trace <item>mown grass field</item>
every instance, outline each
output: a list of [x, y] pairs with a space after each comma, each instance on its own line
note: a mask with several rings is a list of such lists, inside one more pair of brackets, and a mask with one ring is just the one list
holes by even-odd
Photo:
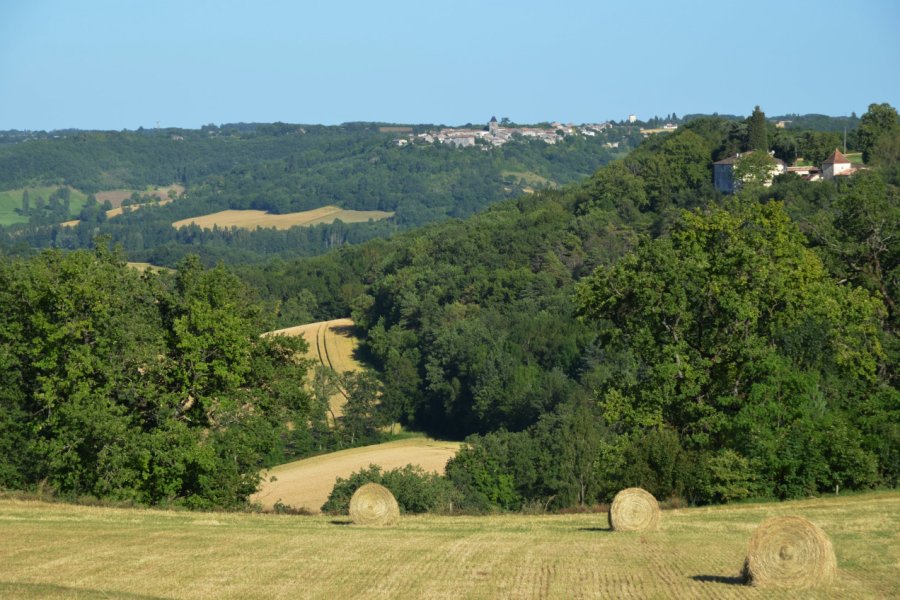
[[[839, 599], [892, 598], [900, 597], [900, 492], [766, 504], [664, 511], [661, 531], [649, 533], [614, 533], [608, 530], [605, 514], [534, 516], [450, 517], [422, 516], [404, 517], [396, 528], [380, 529], [350, 525], [345, 518], [250, 514], [190, 513], [84, 507], [0, 499], [0, 598], [248, 599], [343, 598], [401, 599], [512, 598], [730, 598]], [[829, 589], [798, 591], [759, 590], [741, 585], [737, 579], [751, 532], [766, 516], [800, 514], [819, 524], [834, 542], [840, 573]]]
[[[264, 335], [303, 336], [308, 345], [307, 357], [319, 364], [330, 368], [340, 375], [348, 371], [354, 372], [362, 370], [365, 366], [356, 357], [359, 345], [359, 341], [354, 331], [354, 324], [351, 319], [345, 318], [301, 325], [270, 332]], [[330, 398], [331, 413], [337, 417], [343, 416], [343, 407], [346, 402], [346, 395], [341, 390]], [[310, 378], [314, 375], [310, 369]]]
[[[52, 193], [56, 191], [59, 186], [40, 186], [38, 187], [19, 188], [11, 190], [0, 191], [0, 225], [8, 225], [18, 223], [28, 223], [28, 217], [17, 213], [15, 209], [21, 209], [23, 192], [28, 189], [31, 207], [35, 206], [36, 198], [41, 197], [46, 201]], [[74, 188], [70, 188], [71, 192], [70, 201], [70, 214], [77, 215], [81, 210], [86, 200], [86, 195]]]
[[265, 228], [286, 229], [296, 226], [310, 226], [318, 224], [329, 224], [338, 219], [345, 223], [363, 223], [372, 220], [380, 220], [392, 217], [394, 213], [383, 211], [363, 211], [347, 210], [332, 206], [325, 206], [313, 210], [283, 214], [273, 214], [258, 210], [227, 210], [197, 217], [180, 220], [173, 223], [174, 227], [179, 228], [194, 224], [202, 228], [211, 229], [215, 226], [222, 228], [229, 228], [233, 227], [249, 229]]
[[455, 455], [461, 446], [460, 442], [438, 441], [423, 437], [405, 439], [340, 451], [296, 461], [271, 468], [263, 474], [264, 480], [256, 494], [250, 500], [258, 503], [265, 509], [272, 509], [276, 501], [297, 508], [304, 508], [317, 513], [333, 489], [336, 477], [346, 478], [353, 473], [374, 464], [379, 465], [386, 471], [412, 464], [429, 471], [443, 474], [447, 461]]

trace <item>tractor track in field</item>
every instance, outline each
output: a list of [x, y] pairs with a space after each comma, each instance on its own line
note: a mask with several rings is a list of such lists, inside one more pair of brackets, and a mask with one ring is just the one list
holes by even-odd
[[[329, 322], [322, 322], [317, 329], [316, 337], [317, 343], [317, 349], [321, 364], [329, 368], [340, 375], [335, 368], [328, 350], [327, 333], [329, 326]], [[337, 387], [340, 394], [347, 400], [350, 399], [344, 387], [339, 381]]]

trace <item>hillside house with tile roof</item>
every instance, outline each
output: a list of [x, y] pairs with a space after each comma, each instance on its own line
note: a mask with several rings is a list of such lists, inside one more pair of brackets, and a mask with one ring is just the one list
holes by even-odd
[[821, 171], [824, 179], [830, 180], [837, 176], [849, 176], [856, 172], [857, 169], [853, 167], [852, 163], [836, 148], [833, 153], [822, 163]]

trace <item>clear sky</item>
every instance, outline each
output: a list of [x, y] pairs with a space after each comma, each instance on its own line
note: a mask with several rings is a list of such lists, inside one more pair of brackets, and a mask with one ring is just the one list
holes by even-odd
[[0, 129], [132, 129], [155, 126], [195, 128], [208, 123], [249, 122], [336, 123], [355, 121], [456, 124], [485, 122], [493, 115], [524, 123], [544, 121], [583, 122], [697, 112], [748, 115], [757, 103], [770, 116], [788, 113], [862, 114], [872, 101], [900, 106], [900, 1], [777, 1], [556, 0], [552, 1], [390, 0], [0, 0]]

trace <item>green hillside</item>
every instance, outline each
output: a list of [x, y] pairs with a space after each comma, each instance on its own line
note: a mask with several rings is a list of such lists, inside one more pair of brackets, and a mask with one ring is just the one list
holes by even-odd
[[[0, 225], [7, 225], [21, 223], [28, 223], [30, 218], [37, 215], [37, 220], [53, 220], [53, 215], [47, 210], [38, 211], [37, 207], [38, 203], [43, 203], [50, 199], [59, 188], [58, 186], [40, 186], [36, 187], [27, 187], [0, 191]], [[58, 215], [60, 221], [79, 214], [86, 201], [86, 195], [78, 190], [69, 188], [70, 194], [68, 213], [64, 211]], [[23, 195], [27, 190], [30, 206], [34, 209], [31, 215], [22, 214], [23, 200]], [[65, 218], [60, 217], [65, 213]]]
[[[172, 266], [187, 253], [199, 253], [205, 262], [260, 262], [272, 255], [289, 257], [319, 254], [338, 246], [352, 244], [441, 220], [465, 217], [503, 199], [513, 198], [532, 188], [558, 186], [583, 179], [613, 158], [627, 153], [630, 139], [626, 128], [610, 128], [600, 136], [569, 135], [552, 145], [536, 139], [517, 138], [497, 148], [485, 142], [466, 149], [415, 138], [404, 146], [396, 144], [414, 133], [398, 133], [374, 124], [358, 123], [332, 127], [283, 124], [209, 127], [198, 130], [161, 130], [130, 132], [69, 132], [65, 135], [0, 145], [0, 189], [16, 189], [36, 183], [66, 184], [87, 193], [121, 188], [140, 189], [177, 182], [188, 189], [178, 203], [113, 219], [90, 219], [80, 228], [57, 230], [47, 226], [14, 228], [7, 235], [36, 247], [53, 246], [73, 249], [89, 246], [96, 233], [108, 235], [121, 244], [131, 260]], [[255, 209], [277, 214], [295, 213], [332, 205], [347, 210], [392, 212], [394, 218], [384, 223], [337, 223], [280, 231], [234, 232], [224, 227], [211, 232], [189, 227], [179, 231], [168, 226], [173, 222], [230, 209]], [[621, 150], [605, 146], [610, 138], [621, 142]], [[416, 126], [412, 132], [437, 130], [436, 126]], [[20, 223], [25, 220], [11, 213], [6, 223]]]
[[[795, 498], [896, 485], [900, 476], [900, 394], [897, 387], [900, 193], [890, 145], [876, 136], [870, 148], [872, 168], [835, 181], [812, 182], [788, 173], [766, 186], [749, 178], [737, 195], [725, 197], [711, 186], [712, 161], [729, 148], [748, 149], [747, 129], [721, 119], [695, 119], [671, 134], [649, 138], [624, 159], [606, 165], [581, 182], [501, 201], [466, 219], [450, 220], [307, 259], [204, 270], [197, 257], [179, 262], [177, 271], [139, 274], [103, 242], [92, 252], [48, 252], [0, 261], [0, 356], [0, 487], [49, 487], [68, 499], [84, 496], [199, 508], [243, 506], [257, 486], [260, 466], [384, 440], [389, 424], [467, 443], [437, 481], [414, 473], [384, 474], [416, 491], [418, 507], [449, 503], [470, 512], [557, 510], [608, 501], [620, 488], [639, 485], [662, 499], [699, 505], [762, 498]], [[350, 317], [364, 340], [357, 356], [376, 369], [341, 373], [294, 361], [302, 343], [258, 334], [291, 325]], [[347, 399], [341, 418], [329, 413], [329, 399], [339, 390]], [[109, 220], [115, 222], [180, 206], [182, 200]], [[73, 229], [76, 235], [92, 234], [89, 224]]]

